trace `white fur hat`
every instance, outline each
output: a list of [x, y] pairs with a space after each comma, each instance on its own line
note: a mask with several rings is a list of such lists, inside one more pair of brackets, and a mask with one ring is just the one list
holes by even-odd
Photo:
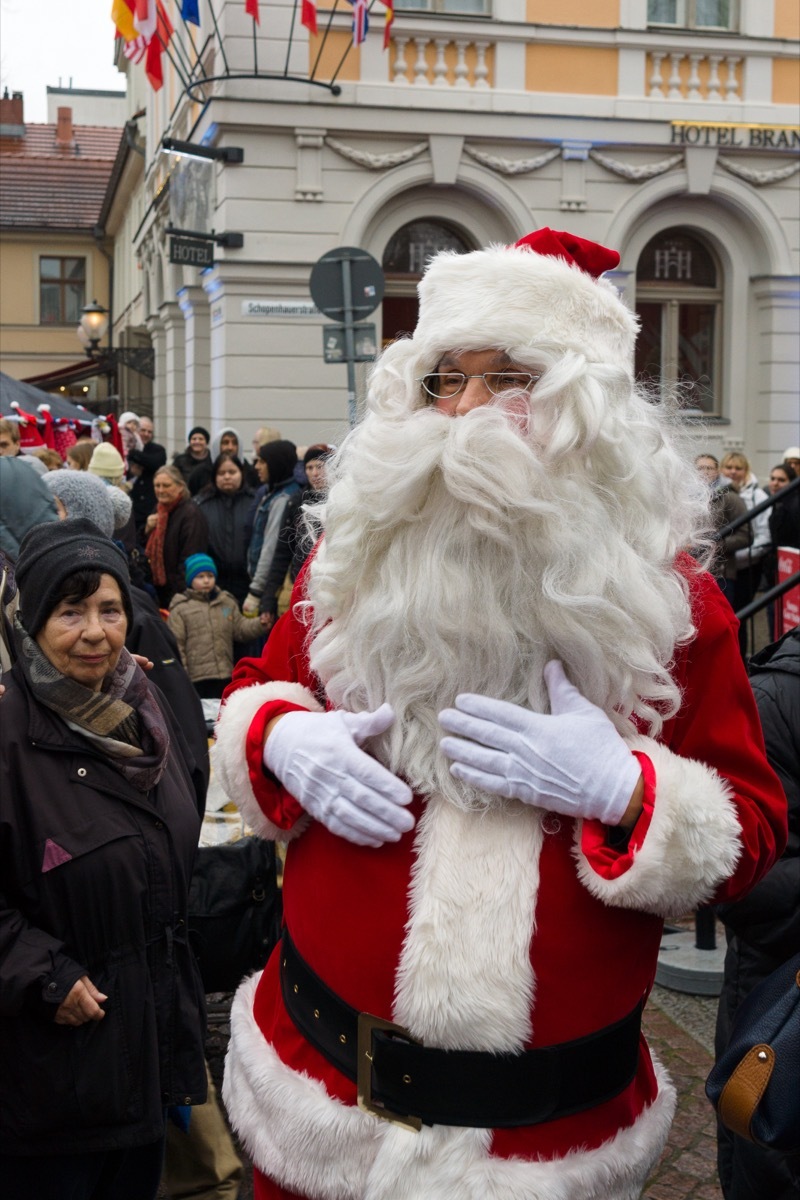
[[433, 259], [419, 285], [419, 320], [412, 339], [416, 353], [429, 371], [445, 350], [506, 349], [517, 361], [535, 361], [537, 347], [554, 351], [574, 350], [591, 360], [631, 369], [638, 325], [636, 316], [624, 305], [613, 285], [599, 275], [619, 265], [618, 253], [568, 233], [539, 229], [511, 246], [497, 245], [463, 255], [444, 251]]

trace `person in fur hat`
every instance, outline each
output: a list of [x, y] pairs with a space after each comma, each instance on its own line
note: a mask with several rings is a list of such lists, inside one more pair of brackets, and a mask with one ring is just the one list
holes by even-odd
[[631, 1200], [638, 1197], [665, 1143], [675, 1107], [675, 1088], [641, 1036], [641, 1011], [653, 984], [664, 917], [746, 892], [774, 862], [786, 840], [786, 801], [764, 754], [758, 717], [738, 651], [735, 620], [714, 580], [684, 552], [708, 525], [706, 494], [663, 409], [639, 393], [632, 377], [636, 321], [602, 273], [618, 265], [618, 254], [569, 234], [542, 229], [511, 246], [434, 257], [421, 282], [419, 320], [413, 337], [390, 344], [372, 371], [366, 414], [328, 466], [329, 494], [316, 515], [324, 536], [298, 578], [290, 611], [277, 623], [260, 658], [238, 663], [218, 723], [214, 767], [256, 833], [286, 841], [284, 938], [262, 972], [243, 982], [233, 1004], [224, 1096], [233, 1125], [255, 1164], [256, 1200]]

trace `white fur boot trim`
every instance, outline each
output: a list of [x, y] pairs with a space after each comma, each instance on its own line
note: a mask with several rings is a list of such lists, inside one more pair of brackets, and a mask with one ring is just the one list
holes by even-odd
[[741, 851], [741, 832], [730, 785], [713, 769], [700, 762], [683, 758], [651, 739], [643, 736], [628, 740], [631, 749], [647, 753], [656, 771], [656, 792], [652, 820], [644, 840], [627, 872], [612, 881], [597, 875], [580, 850], [581, 824], [577, 826], [575, 851], [581, 880], [594, 897], [609, 905], [653, 913], [663, 917], [684, 914], [710, 898], [720, 883], [732, 875]]
[[300, 822], [290, 831], [280, 829], [267, 819], [254, 795], [250, 781], [246, 756], [246, 738], [250, 725], [262, 706], [269, 701], [285, 700], [314, 712], [323, 711], [315, 696], [302, 685], [289, 682], [272, 682], [239, 689], [223, 705], [216, 728], [216, 741], [211, 750], [212, 768], [224, 792], [235, 804], [255, 833], [269, 840], [287, 841], [303, 830], [308, 822]]
[[397, 977], [395, 1019], [428, 1043], [447, 1049], [514, 1051], [522, 1049], [530, 1036], [535, 984], [530, 958], [542, 842], [541, 811], [514, 801], [499, 803], [483, 812], [463, 811], [438, 795], [429, 798], [415, 834], [415, 856], [409, 898], [410, 914]]

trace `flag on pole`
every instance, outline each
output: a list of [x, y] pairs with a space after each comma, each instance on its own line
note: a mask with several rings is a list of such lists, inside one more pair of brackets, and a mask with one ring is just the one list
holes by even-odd
[[116, 37], [123, 39], [126, 43], [136, 39], [138, 32], [135, 27], [133, 13], [135, 0], [112, 0], [111, 11], [111, 18], [116, 28]]
[[[145, 72], [151, 85], [155, 91], [159, 90], [163, 84], [162, 51], [168, 44], [174, 32], [171, 22], [161, 0], [152, 0], [153, 7], [155, 11], [155, 22], [153, 34], [148, 38], [144, 35], [146, 43], [145, 62]], [[150, 10], [146, 19], [150, 20]], [[149, 4], [150, 0], [143, 0]]]
[[317, 35], [317, 17], [316, 0], [302, 0], [301, 11], [301, 24], [313, 34]]
[[245, 0], [245, 10], [253, 19], [255, 23], [260, 25], [259, 0]]
[[389, 46], [391, 38], [391, 29], [394, 19], [394, 0], [383, 0], [386, 8], [383, 44], [383, 49], [387, 50]]
[[149, 42], [156, 32], [158, 20], [157, 0], [136, 0], [134, 19], [134, 24], [139, 33]]
[[350, 0], [353, 6], [353, 45], [357, 46], [364, 42], [369, 28], [368, 11], [367, 0]]
[[147, 48], [147, 43], [143, 37], [139, 36], [132, 40], [126, 41], [123, 48], [123, 52], [126, 58], [135, 63], [139, 63], [144, 59]]
[[181, 0], [180, 8], [182, 17], [185, 23], [190, 22], [200, 27], [199, 4], [198, 0]]

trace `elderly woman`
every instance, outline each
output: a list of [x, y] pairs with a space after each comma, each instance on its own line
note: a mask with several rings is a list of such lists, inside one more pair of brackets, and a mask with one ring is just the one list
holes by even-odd
[[0, 1110], [0, 1177], [5, 1195], [51, 1200], [150, 1200], [156, 1193], [161, 1168], [166, 1106], [201, 1104], [205, 1098], [203, 990], [186, 936], [187, 892], [201, 824], [192, 760], [174, 718], [123, 646], [132, 611], [125, 558], [89, 520], [82, 518], [35, 527], [23, 540], [17, 564], [19, 657], [6, 677], [0, 736]]
[[157, 502], [156, 511], [149, 516], [143, 529], [147, 536], [146, 551], [161, 606], [167, 608], [173, 595], [185, 588], [184, 566], [186, 558], [195, 553], [206, 553], [208, 549], [208, 524], [201, 510], [192, 502], [188, 488], [179, 471], [173, 466], [163, 466], [156, 471], [152, 482]]

